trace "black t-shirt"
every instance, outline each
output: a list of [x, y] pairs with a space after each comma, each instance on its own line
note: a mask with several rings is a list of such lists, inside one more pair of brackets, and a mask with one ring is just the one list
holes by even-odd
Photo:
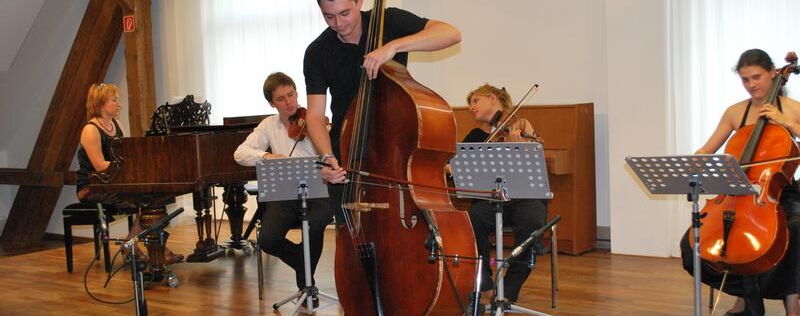
[[[357, 93], [365, 51], [365, 41], [371, 12], [362, 11], [362, 35], [358, 45], [341, 42], [335, 31], [328, 27], [307, 47], [304, 58], [304, 72], [307, 94], [325, 94], [329, 88], [331, 93], [332, 128], [330, 134], [334, 154], [339, 158], [339, 136], [344, 117], [351, 102]], [[383, 43], [419, 32], [424, 28], [428, 20], [407, 11], [396, 8], [387, 8], [385, 12]], [[408, 57], [408, 53], [397, 53], [393, 59], [406, 66]]]

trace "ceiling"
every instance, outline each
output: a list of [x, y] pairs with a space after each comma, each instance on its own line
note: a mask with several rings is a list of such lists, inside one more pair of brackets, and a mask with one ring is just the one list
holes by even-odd
[[8, 71], [33, 24], [36, 17], [44, 3], [44, 0], [0, 0], [0, 71]]

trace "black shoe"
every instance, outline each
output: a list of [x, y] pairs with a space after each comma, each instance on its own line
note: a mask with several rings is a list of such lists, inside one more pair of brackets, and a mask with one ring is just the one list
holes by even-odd
[[[320, 304], [319, 299], [316, 295], [312, 299], [312, 304], [314, 309], [318, 308]], [[308, 310], [307, 304], [307, 300], [303, 300], [301, 306], [302, 304], [302, 307]]]
[[722, 316], [745, 316], [745, 311], [741, 311], [739, 312], [727, 312]]

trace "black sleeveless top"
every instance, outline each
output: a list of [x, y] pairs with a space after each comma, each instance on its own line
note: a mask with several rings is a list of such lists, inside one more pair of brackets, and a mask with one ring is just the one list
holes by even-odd
[[[740, 124], [739, 128], [741, 128], [745, 126], [746, 121], [750, 108], [752, 104], [752, 100], [753, 99], [749, 100], [745, 111]], [[778, 98], [776, 98], [777, 103], [777, 107], [780, 112], [782, 112], [782, 108], [780, 98], [779, 96]]]
[[[77, 192], [89, 185], [89, 174], [95, 170], [85, 150], [82, 146], [79, 146], [77, 154], [79, 169], [76, 173], [76, 182]], [[116, 120], [112, 119], [114, 125], [117, 133], [113, 136], [107, 135], [98, 125], [93, 122], [87, 123], [95, 126], [100, 134], [101, 138], [101, 147], [104, 159], [109, 161], [110, 157], [111, 143], [112, 139], [121, 138], [123, 134]]]

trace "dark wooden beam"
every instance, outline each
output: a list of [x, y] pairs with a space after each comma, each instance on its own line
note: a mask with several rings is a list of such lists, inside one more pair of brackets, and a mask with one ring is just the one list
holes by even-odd
[[0, 168], [0, 184], [24, 185], [29, 186], [60, 187], [64, 185], [64, 173], [58, 172], [43, 172], [31, 171], [24, 169]]
[[153, 112], [156, 105], [152, 43], [151, 0], [122, 0], [123, 16], [133, 16], [135, 20], [135, 32], [124, 32], [125, 40], [125, 53], [129, 114], [130, 136], [144, 136], [145, 131], [149, 128], [150, 116]]
[[[66, 172], [73, 158], [79, 142], [80, 131], [85, 122], [85, 104], [88, 87], [92, 84], [103, 81], [122, 33], [122, 12], [117, 0], [91, 0], [88, 5], [60, 77], [26, 170], [33, 172]], [[25, 248], [39, 243], [43, 237], [54, 208], [61, 193], [62, 186], [40, 186], [22, 185], [18, 190], [2, 235], [3, 244], [8, 247], [17, 248]]]

